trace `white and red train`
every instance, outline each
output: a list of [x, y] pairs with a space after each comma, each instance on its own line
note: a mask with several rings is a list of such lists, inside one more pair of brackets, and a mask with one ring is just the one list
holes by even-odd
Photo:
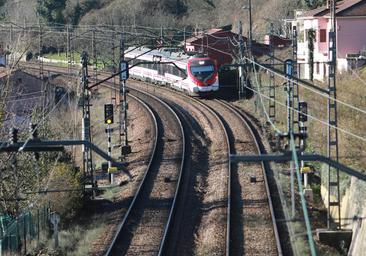
[[[129, 66], [137, 64], [137, 65], [129, 69], [129, 74], [133, 77], [142, 80], [150, 82], [169, 86], [193, 96], [203, 96], [215, 92], [219, 90], [218, 71], [215, 61], [207, 57], [188, 56], [185, 53], [169, 51], [169, 49], [151, 50], [144, 48], [131, 49], [131, 48], [126, 51], [125, 58], [129, 62]], [[154, 63], [147, 63], [149, 62], [156, 62]]]

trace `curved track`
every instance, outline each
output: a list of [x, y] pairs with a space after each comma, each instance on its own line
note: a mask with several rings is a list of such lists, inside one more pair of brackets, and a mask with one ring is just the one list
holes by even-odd
[[[282, 255], [271, 198], [264, 165], [260, 163], [250, 164], [242, 163], [234, 164], [231, 178], [232, 196], [231, 223], [229, 224], [231, 241], [231, 253], [234, 255], [256, 255], [260, 254], [273, 255]], [[258, 140], [244, 115], [234, 107], [223, 101], [215, 100], [213, 101], [206, 101], [221, 117], [230, 136], [231, 154], [257, 154], [261, 151]]]
[[[267, 180], [265, 167], [262, 163], [254, 164], [241, 164], [234, 165], [235, 171], [232, 175], [229, 168], [228, 195], [228, 206], [226, 246], [226, 255], [239, 255], [243, 254], [254, 255], [262, 254], [275, 255], [282, 255], [282, 251], [277, 228], [271, 197]], [[254, 134], [253, 129], [244, 113], [224, 101], [215, 100], [199, 101], [199, 104], [206, 104], [221, 120], [224, 123], [226, 132], [230, 138], [230, 150], [231, 154], [256, 154], [262, 151], [258, 141], [260, 138]], [[197, 99], [189, 99], [189, 101], [193, 101], [197, 103]], [[256, 180], [251, 182], [251, 178]]]
[[[221, 184], [227, 191], [225, 205], [205, 206], [205, 197], [213, 192], [208, 188], [197, 196], [190, 193], [187, 183], [179, 194], [179, 184], [177, 184], [171, 204], [169, 215], [166, 210], [164, 220], [160, 224], [154, 221], [154, 227], [158, 225], [162, 239], [156, 239], [151, 248], [145, 246], [143, 251], [138, 245], [134, 245], [132, 238], [126, 239], [126, 234], [137, 226], [137, 224], [128, 224], [127, 228], [121, 225], [121, 235], [116, 236], [115, 241], [119, 240], [118, 236], [123, 237], [128, 242], [119, 246], [118, 254], [140, 254], [146, 253], [150, 254], [183, 255], [187, 252], [206, 253], [212, 254], [211, 248], [217, 255], [244, 254], [252, 255], [259, 254], [282, 255], [269, 189], [263, 164], [241, 164], [233, 165], [233, 172], [231, 168], [229, 153], [251, 154], [260, 152], [260, 146], [250, 124], [244, 113], [227, 103], [220, 101], [202, 101], [168, 90], [162, 90], [158, 87], [153, 87], [150, 92], [159, 94], [159, 98], [163, 98], [177, 113], [182, 118], [187, 120], [185, 126], [189, 127], [189, 122], [203, 122], [205, 136], [210, 137], [210, 143], [217, 144], [213, 151], [221, 149], [220, 156], [226, 155], [228, 165], [224, 171], [227, 176], [227, 180]], [[185, 208], [187, 202], [185, 197], [194, 197], [204, 202], [200, 204], [200, 211], [209, 213], [200, 213], [198, 224], [192, 229], [193, 233], [184, 234], [185, 218], [189, 215], [186, 211], [196, 210]], [[215, 241], [219, 244], [206, 247], [207, 233], [201, 231], [207, 227], [209, 232], [214, 231], [209, 228], [212, 221], [220, 222], [224, 219], [226, 226], [218, 225], [225, 236], [218, 234]], [[192, 240], [187, 244], [196, 248], [187, 249], [181, 246], [178, 241], [183, 242], [190, 235], [202, 239], [201, 244], [192, 245], [199, 239]], [[206, 176], [204, 183], [209, 183], [216, 178], [206, 170]], [[193, 173], [182, 175], [185, 182], [192, 182], [192, 176], [197, 175]], [[213, 130], [221, 134], [218, 138], [211, 137]], [[146, 202], [136, 208], [143, 212]], [[118, 253], [111, 247], [109, 252], [115, 252], [109, 255], [114, 255]], [[140, 86], [141, 90], [150, 90], [146, 86]], [[181, 170], [176, 179], [181, 180], [182, 174]], [[140, 195], [136, 194], [134, 201], [140, 200]], [[217, 209], [221, 210], [220, 214], [212, 214]], [[250, 179], [255, 177], [257, 181], [251, 183]], [[197, 110], [188, 110], [189, 105]], [[222, 215], [222, 210], [226, 210], [226, 216]], [[128, 215], [123, 222], [127, 223]], [[189, 206], [198, 206], [193, 204], [188, 203]], [[182, 136], [185, 137], [181, 126]], [[220, 243], [221, 238], [226, 242]], [[150, 221], [142, 225], [149, 225]], [[150, 171], [145, 176], [144, 182]], [[180, 165], [183, 169], [183, 161]], [[146, 235], [146, 231], [140, 233]], [[182, 198], [179, 202], [177, 198]]]
[[173, 210], [182, 168], [185, 157], [185, 140], [182, 126], [179, 120], [173, 111], [164, 103], [156, 98], [148, 97], [142, 94], [137, 97], [149, 102], [150, 107], [154, 110], [158, 125], [157, 147], [152, 161], [129, 209], [125, 216], [119, 229], [106, 255], [128, 255], [159, 254], [164, 235], [169, 224], [170, 215]]
[[133, 88], [137, 87], [141, 89], [148, 90], [168, 102], [185, 120], [185, 124], [190, 133], [191, 153], [191, 162], [184, 175], [185, 184], [177, 210], [178, 214], [174, 217], [173, 226], [170, 232], [168, 247], [166, 251], [168, 255], [214, 254], [221, 255], [229, 254], [229, 239], [227, 226], [230, 207], [229, 183], [230, 171], [229, 143], [228, 138], [224, 125], [214, 111], [197, 99], [170, 92], [164, 91], [157, 87], [152, 89], [134, 83]]

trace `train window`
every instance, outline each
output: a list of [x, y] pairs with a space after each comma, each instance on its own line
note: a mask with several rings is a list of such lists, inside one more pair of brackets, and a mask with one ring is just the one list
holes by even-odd
[[163, 66], [165, 65], [160, 64], [156, 64], [158, 73], [160, 75], [164, 75], [164, 73]]
[[179, 70], [179, 77], [180, 77], [184, 79], [186, 76], [185, 72], [183, 71], [185, 70]]
[[169, 65], [169, 72], [170, 74], [174, 74], [173, 66]]
[[172, 65], [171, 67], [172, 71], [172, 74], [176, 76], [177, 76], [177, 71], [176, 67]]
[[159, 65], [155, 63], [153, 65], [153, 69], [157, 71], [158, 71], [158, 69]]

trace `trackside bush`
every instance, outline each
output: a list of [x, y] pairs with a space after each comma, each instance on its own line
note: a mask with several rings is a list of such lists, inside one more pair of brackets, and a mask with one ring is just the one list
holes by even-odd
[[48, 199], [52, 205], [52, 209], [60, 214], [62, 220], [67, 220], [72, 218], [78, 211], [82, 207], [83, 193], [82, 188], [81, 177], [81, 173], [75, 169], [72, 165], [64, 163], [58, 163], [51, 172], [49, 182], [49, 187], [51, 187], [54, 192], [48, 194]]

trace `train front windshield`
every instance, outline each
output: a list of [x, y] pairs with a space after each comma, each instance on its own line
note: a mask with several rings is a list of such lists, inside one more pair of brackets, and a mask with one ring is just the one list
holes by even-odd
[[190, 69], [193, 76], [202, 81], [204, 81], [210, 78], [211, 78], [215, 71], [215, 68], [213, 64], [199, 65], [191, 65]]

